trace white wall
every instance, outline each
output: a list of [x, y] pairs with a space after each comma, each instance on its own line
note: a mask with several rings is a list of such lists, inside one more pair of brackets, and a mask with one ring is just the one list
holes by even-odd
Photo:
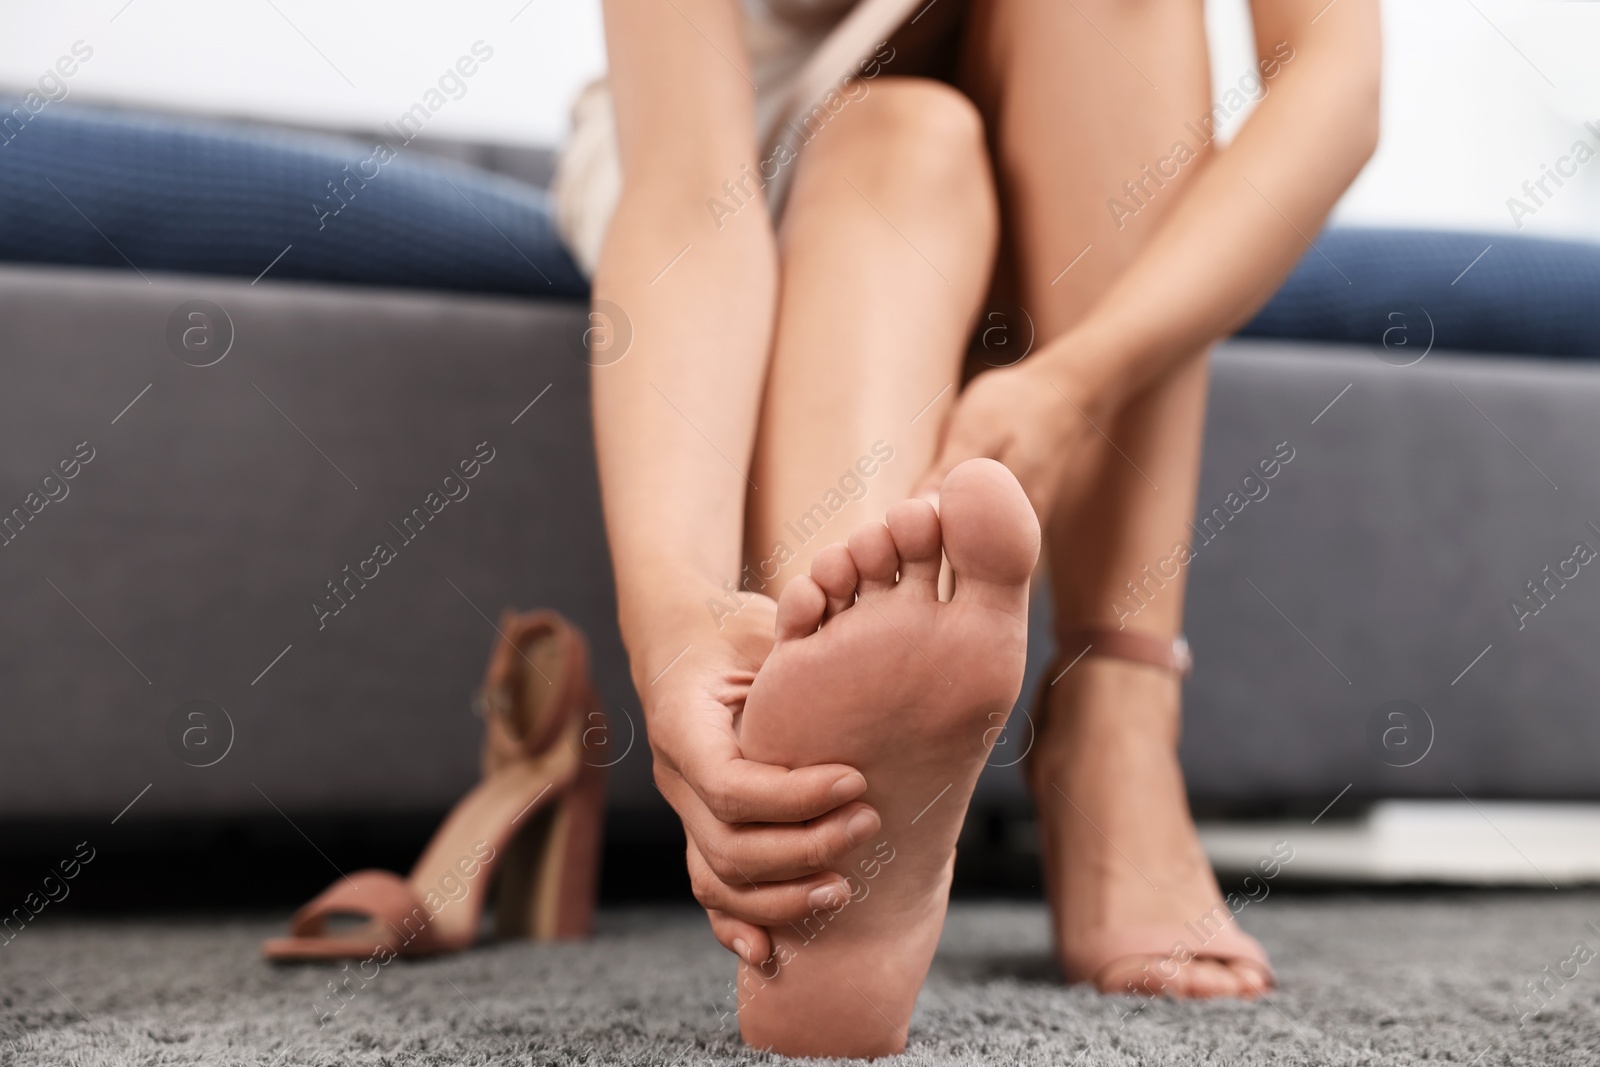
[[69, 81], [72, 93], [82, 99], [112, 99], [212, 113], [274, 118], [339, 128], [376, 126], [408, 109], [478, 39], [494, 50], [494, 56], [468, 83], [467, 93], [444, 108], [426, 127], [429, 135], [543, 143], [556, 141], [564, 134], [568, 105], [578, 86], [604, 69], [598, 0], [475, 0], [451, 3], [428, 0], [129, 0], [0, 0], [0, 85], [19, 86], [35, 79], [79, 38], [94, 48], [94, 56]]
[[[1383, 129], [1379, 151], [1337, 209], [1336, 220], [1355, 223], [1516, 231], [1506, 198], [1523, 197], [1522, 182], [1541, 176], [1541, 164], [1554, 164], [1580, 138], [1600, 154], [1600, 136], [1584, 130], [1585, 121], [1600, 123], [1600, 4], [1503, 0], [1386, 0], [1383, 9], [1385, 31]], [[1600, 239], [1600, 161], [1597, 157], [1550, 196], [1520, 230], [1527, 235]], [[1214, 54], [1213, 79], [1217, 86], [1233, 82], [1250, 67], [1250, 33], [1244, 0], [1210, 0], [1208, 11]]]
[[[494, 57], [429, 125], [428, 134], [540, 143], [561, 138], [572, 93], [604, 67], [598, 0], [482, 0], [451, 4], [413, 0], [131, 0], [0, 0], [0, 83], [15, 86], [31, 82], [80, 38], [95, 54], [68, 82], [77, 99], [108, 99], [342, 127], [374, 125], [404, 112], [477, 39], [494, 48]], [[1390, 0], [1386, 5], [1384, 136], [1379, 153], [1340, 207], [1342, 221], [1514, 230], [1505, 201], [1582, 138], [1600, 150], [1600, 138], [1584, 130], [1584, 121], [1600, 122], [1600, 4], [1489, 0]], [[1588, 164], [1525, 223], [1523, 233], [1600, 238], [1600, 159]], [[1251, 65], [1244, 0], [1209, 0], [1217, 84], [1231, 83]]]

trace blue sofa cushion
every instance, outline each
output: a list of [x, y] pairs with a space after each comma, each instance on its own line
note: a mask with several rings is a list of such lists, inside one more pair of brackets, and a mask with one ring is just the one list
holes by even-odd
[[19, 103], [0, 101], [0, 260], [256, 277], [270, 266], [270, 278], [566, 297], [585, 295], [588, 285], [553, 230], [548, 194], [538, 188], [486, 171], [424, 156], [392, 132], [381, 150], [371, 143], [128, 111], [52, 105], [32, 115]]
[[1351, 227], [1326, 230], [1262, 311], [1239, 332], [1243, 336], [1381, 345], [1392, 363], [1422, 354], [1428, 340], [1441, 349], [1569, 357], [1600, 357], [1600, 244], [1509, 235]]
[[[35, 114], [0, 100], [0, 260], [256, 277], [269, 267], [272, 278], [559, 297], [583, 297], [589, 286], [555, 233], [547, 192], [501, 175], [424, 156], [394, 136], [382, 145], [138, 112], [55, 105]], [[1431, 347], [1561, 357], [1600, 356], [1600, 245], [1508, 235], [1348, 227], [1327, 230], [1241, 336], [1381, 345], [1392, 362], [1406, 361]]]

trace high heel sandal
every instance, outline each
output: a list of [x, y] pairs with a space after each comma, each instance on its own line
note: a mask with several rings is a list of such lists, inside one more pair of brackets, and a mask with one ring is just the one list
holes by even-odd
[[[583, 759], [585, 734], [605, 725], [589, 676], [587, 644], [579, 631], [555, 612], [505, 612], [477, 706], [486, 723], [482, 780], [451, 811], [406, 879], [385, 870], [361, 870], [341, 878], [292, 916], [289, 937], [264, 941], [262, 955], [273, 961], [381, 957], [461, 951], [474, 943], [491, 883], [496, 883], [496, 928], [499, 936], [544, 939], [586, 937], [592, 922], [603, 817], [605, 771]], [[351, 929], [329, 930], [330, 918], [353, 915], [367, 921]]]
[[[1061, 946], [1060, 964], [1069, 983], [1091, 982], [1115, 962], [1132, 957], [1188, 962], [1192, 959], [1209, 959], [1225, 963], [1237, 961], [1252, 964], [1263, 972], [1272, 987], [1277, 982], [1266, 953], [1258, 941], [1240, 929], [1226, 903], [1219, 905], [1226, 918], [1218, 919], [1215, 909], [1183, 925], [1149, 925], [1098, 929], [1075, 944]], [[1181, 635], [1170, 639], [1133, 631], [1090, 628], [1077, 630], [1062, 642], [1067, 655], [1109, 657], [1156, 667], [1182, 677], [1191, 672], [1193, 660], [1187, 640]], [[1048, 685], [1038, 693], [1034, 719], [1041, 730], [1047, 708]], [[1048, 889], [1055, 866], [1045, 834], [1044, 872]], [[1059, 663], [1046, 672], [1046, 677], [1056, 677]]]

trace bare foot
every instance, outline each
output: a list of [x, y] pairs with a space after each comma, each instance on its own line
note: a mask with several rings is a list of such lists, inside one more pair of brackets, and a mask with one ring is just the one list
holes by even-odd
[[[1027, 583], [1039, 551], [1039, 527], [1021, 487], [1003, 465], [976, 459], [956, 467], [942, 484], [940, 511], [918, 499], [891, 506], [884, 524], [864, 525], [814, 558], [811, 575], [793, 580], [778, 601], [777, 644], [752, 685], [740, 725], [741, 749], [751, 759], [790, 766], [837, 762], [860, 768], [870, 786], [864, 798], [882, 815], [881, 831], [846, 860], [847, 882], [804, 921], [771, 930], [775, 954], [761, 967], [739, 964], [739, 1020], [746, 1042], [788, 1055], [864, 1057], [898, 1053], [942, 928], [957, 838], [971, 793], [995, 735], [993, 712], [1008, 713], [1020, 689], [1026, 650]], [[956, 579], [951, 601], [937, 599], [942, 547]]]
[[1090, 656], [1071, 669], [1048, 691], [1049, 706], [1027, 769], [1040, 817], [1058, 953], [1070, 980], [1090, 981], [1104, 992], [1142, 991], [1183, 998], [1252, 997], [1271, 986], [1271, 973], [1253, 963], [1171, 955], [1128, 955], [1105, 961], [1108, 933], [1161, 926], [1191, 931], [1179, 939], [1193, 952], [1221, 946], [1233, 933], [1212, 934], [1225, 926], [1236, 930], [1190, 817], [1178, 759], [1180, 680], [1173, 673], [1141, 664]]

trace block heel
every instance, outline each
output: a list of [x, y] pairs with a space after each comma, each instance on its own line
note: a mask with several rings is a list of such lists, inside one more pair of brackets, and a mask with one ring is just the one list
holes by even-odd
[[542, 811], [511, 844], [496, 891], [495, 928], [498, 937], [548, 940], [585, 938], [591, 934], [597, 889], [604, 819], [605, 769], [585, 762], [588, 757], [582, 754], [576, 780], [558, 802]]

